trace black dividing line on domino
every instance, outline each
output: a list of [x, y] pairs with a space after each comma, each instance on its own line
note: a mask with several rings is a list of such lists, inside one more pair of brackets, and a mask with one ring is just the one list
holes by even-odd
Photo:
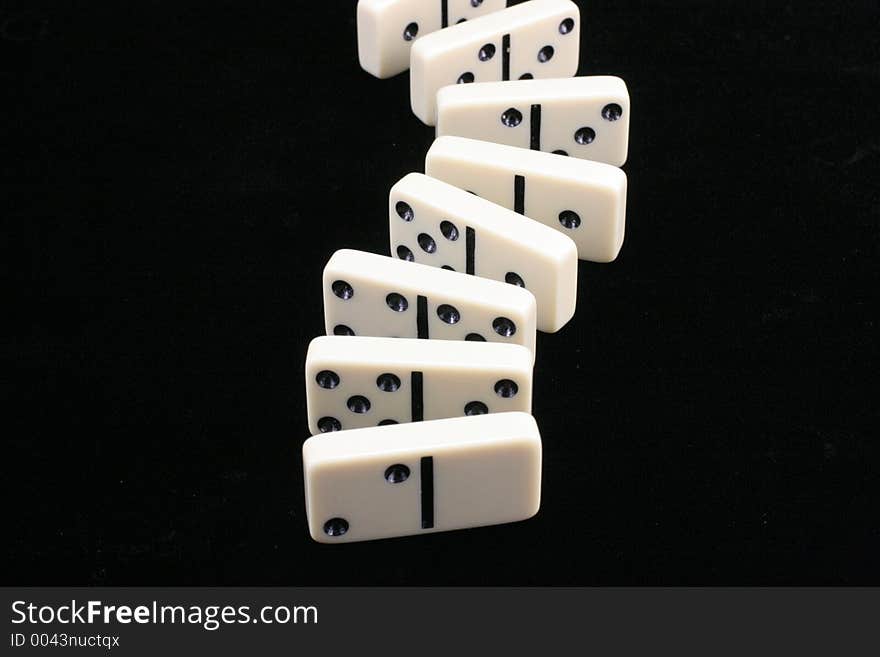
[[540, 151], [541, 115], [541, 104], [531, 104], [530, 131], [530, 149]]
[[448, 13], [448, 0], [441, 0], [441, 27], [444, 28], [448, 27], [449, 22]]
[[516, 175], [514, 183], [514, 212], [524, 215], [525, 184], [525, 177], [520, 175]]
[[424, 421], [423, 373], [420, 371], [415, 371], [411, 373], [411, 417], [413, 422]]
[[470, 227], [466, 227], [466, 273], [473, 276], [475, 273], [475, 248], [476, 234], [474, 229]]
[[502, 39], [502, 80], [506, 81], [510, 80], [510, 34], [505, 34]]
[[419, 295], [417, 298], [417, 337], [420, 339], [429, 339], [427, 303], [427, 297]]
[[433, 457], [429, 456], [420, 458], [421, 484], [421, 527], [424, 529], [429, 529], [434, 527], [434, 484]]

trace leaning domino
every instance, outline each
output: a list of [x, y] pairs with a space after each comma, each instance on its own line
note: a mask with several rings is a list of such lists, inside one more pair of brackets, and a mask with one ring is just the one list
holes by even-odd
[[304, 482], [308, 525], [312, 539], [324, 543], [351, 542], [444, 531], [513, 522], [533, 517], [540, 508], [542, 452], [540, 435], [534, 419], [526, 413], [515, 412], [353, 430], [311, 437], [303, 445]]
[[443, 87], [437, 94], [437, 136], [455, 135], [597, 161], [617, 166], [623, 165], [627, 157], [629, 129], [630, 101], [626, 85], [622, 79], [611, 76], [493, 82]]
[[426, 174], [472, 192], [486, 199], [552, 227], [573, 239], [577, 246], [579, 258], [599, 262], [610, 262], [617, 257], [624, 239], [627, 180], [623, 171], [611, 165], [460, 137], [444, 136], [435, 140], [426, 157]]
[[447, 85], [475, 82], [540, 78], [557, 78], [574, 76], [578, 68], [580, 28], [579, 7], [569, 0], [532, 0], [431, 34], [415, 42], [411, 50], [411, 106], [417, 117], [428, 125], [434, 125], [436, 118], [436, 96], [439, 89]]
[[523, 346], [493, 343], [364, 337], [321, 336], [313, 340], [309, 346], [306, 362], [306, 394], [309, 426], [312, 434], [452, 417], [516, 411], [530, 412], [532, 391], [532, 354]]
[[415, 40], [438, 30], [506, 7], [505, 0], [359, 0], [357, 7], [358, 54], [361, 68], [379, 78], [387, 78], [409, 69], [410, 50]]
[[537, 328], [542, 331], [557, 332], [574, 314], [577, 298], [577, 247], [570, 238], [544, 225], [447, 183], [412, 172], [394, 185], [389, 196], [389, 213], [391, 252], [400, 258], [525, 287], [535, 295], [537, 302]]
[[343, 249], [334, 253], [325, 267], [323, 277], [326, 334], [452, 340], [491, 341], [526, 346], [534, 356], [536, 335], [536, 302], [533, 293], [516, 286], [361, 251]]

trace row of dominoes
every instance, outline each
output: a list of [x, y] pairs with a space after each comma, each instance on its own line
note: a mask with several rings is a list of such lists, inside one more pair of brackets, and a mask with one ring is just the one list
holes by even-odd
[[556, 332], [572, 318], [577, 302], [577, 259], [612, 262], [623, 244], [627, 177], [618, 167], [627, 157], [629, 99], [624, 81], [612, 77], [570, 78], [577, 70], [580, 14], [570, 0], [534, 0], [509, 8], [490, 0], [360, 0], [358, 7], [359, 54], [363, 68], [381, 78], [411, 68], [412, 108], [425, 123], [437, 123], [437, 138], [426, 155], [425, 174], [410, 173], [390, 188], [388, 211], [391, 257], [347, 249], [335, 252], [323, 271], [326, 334], [310, 343], [306, 364], [306, 397], [311, 438], [302, 446], [307, 514], [311, 537], [322, 542], [348, 542], [509, 522], [532, 517], [540, 507], [541, 440], [531, 409], [536, 330]]

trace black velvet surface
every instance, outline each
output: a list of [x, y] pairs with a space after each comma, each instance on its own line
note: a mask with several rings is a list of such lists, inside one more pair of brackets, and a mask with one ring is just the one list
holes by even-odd
[[539, 335], [533, 409], [544, 435], [543, 509], [535, 519], [514, 525], [338, 547], [313, 544], [305, 525], [300, 447], [307, 434], [302, 370], [308, 341], [323, 331], [320, 276], [325, 260], [340, 247], [387, 253], [386, 200], [389, 187], [409, 171], [419, 171], [434, 134], [410, 113], [407, 74], [388, 80], [373, 79], [357, 66], [354, 2], [215, 3], [196, 10], [168, 2], [101, 8], [89, 4], [10, 1], [0, 12], [0, 81], [5, 92], [0, 131], [6, 286], [3, 341], [7, 499], [5, 582], [20, 584], [880, 584], [878, 500], [878, 242], [880, 238], [880, 53], [876, 2], [583, 2], [581, 74], [616, 74], [627, 80], [632, 100], [627, 236], [621, 255], [612, 265], [580, 263], [578, 315], [562, 332]]

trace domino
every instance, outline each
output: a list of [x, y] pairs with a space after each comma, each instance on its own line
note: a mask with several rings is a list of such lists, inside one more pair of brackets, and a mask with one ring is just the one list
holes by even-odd
[[359, 429], [311, 437], [302, 446], [307, 517], [311, 538], [322, 543], [343, 543], [438, 532], [520, 521], [534, 516], [540, 508], [542, 453], [541, 438], [533, 417], [525, 413], [513, 412]]
[[412, 110], [426, 125], [434, 125], [436, 118], [436, 96], [439, 89], [448, 85], [476, 82], [540, 78], [557, 78], [574, 76], [578, 67], [580, 32], [580, 16], [578, 6], [569, 0], [532, 0], [429, 35], [417, 41], [412, 47], [410, 60], [411, 74], [410, 85]]
[[630, 102], [626, 85], [622, 79], [610, 75], [572, 78], [523, 80], [448, 86], [441, 89], [437, 96], [437, 136], [454, 135], [548, 152], [622, 166], [627, 158], [629, 130]]
[[393, 186], [389, 196], [389, 216], [391, 253], [403, 259], [500, 281], [526, 288], [535, 295], [537, 303], [537, 328], [542, 331], [556, 332], [574, 315], [577, 298], [577, 247], [570, 238], [542, 224], [446, 183], [418, 173], [410, 173]]
[[509, 344], [367, 337], [322, 336], [313, 340], [309, 346], [306, 362], [306, 393], [309, 427], [312, 434], [368, 427], [498, 412], [531, 412], [532, 382], [532, 354], [525, 347]]
[[449, 340], [488, 341], [522, 345], [532, 351], [534, 361], [536, 334], [536, 299], [530, 291], [512, 285], [362, 251], [343, 249], [334, 253], [325, 267], [323, 277], [326, 334]]
[[435, 31], [505, 8], [506, 0], [359, 0], [357, 7], [357, 24], [358, 54], [361, 68], [378, 78], [388, 78], [409, 69], [410, 50], [415, 40]]
[[573, 239], [577, 246], [579, 258], [597, 262], [611, 262], [617, 257], [624, 239], [627, 178], [622, 170], [611, 165], [460, 137], [444, 136], [435, 140], [427, 154], [425, 171], [427, 175], [473, 192], [486, 199], [552, 227]]

